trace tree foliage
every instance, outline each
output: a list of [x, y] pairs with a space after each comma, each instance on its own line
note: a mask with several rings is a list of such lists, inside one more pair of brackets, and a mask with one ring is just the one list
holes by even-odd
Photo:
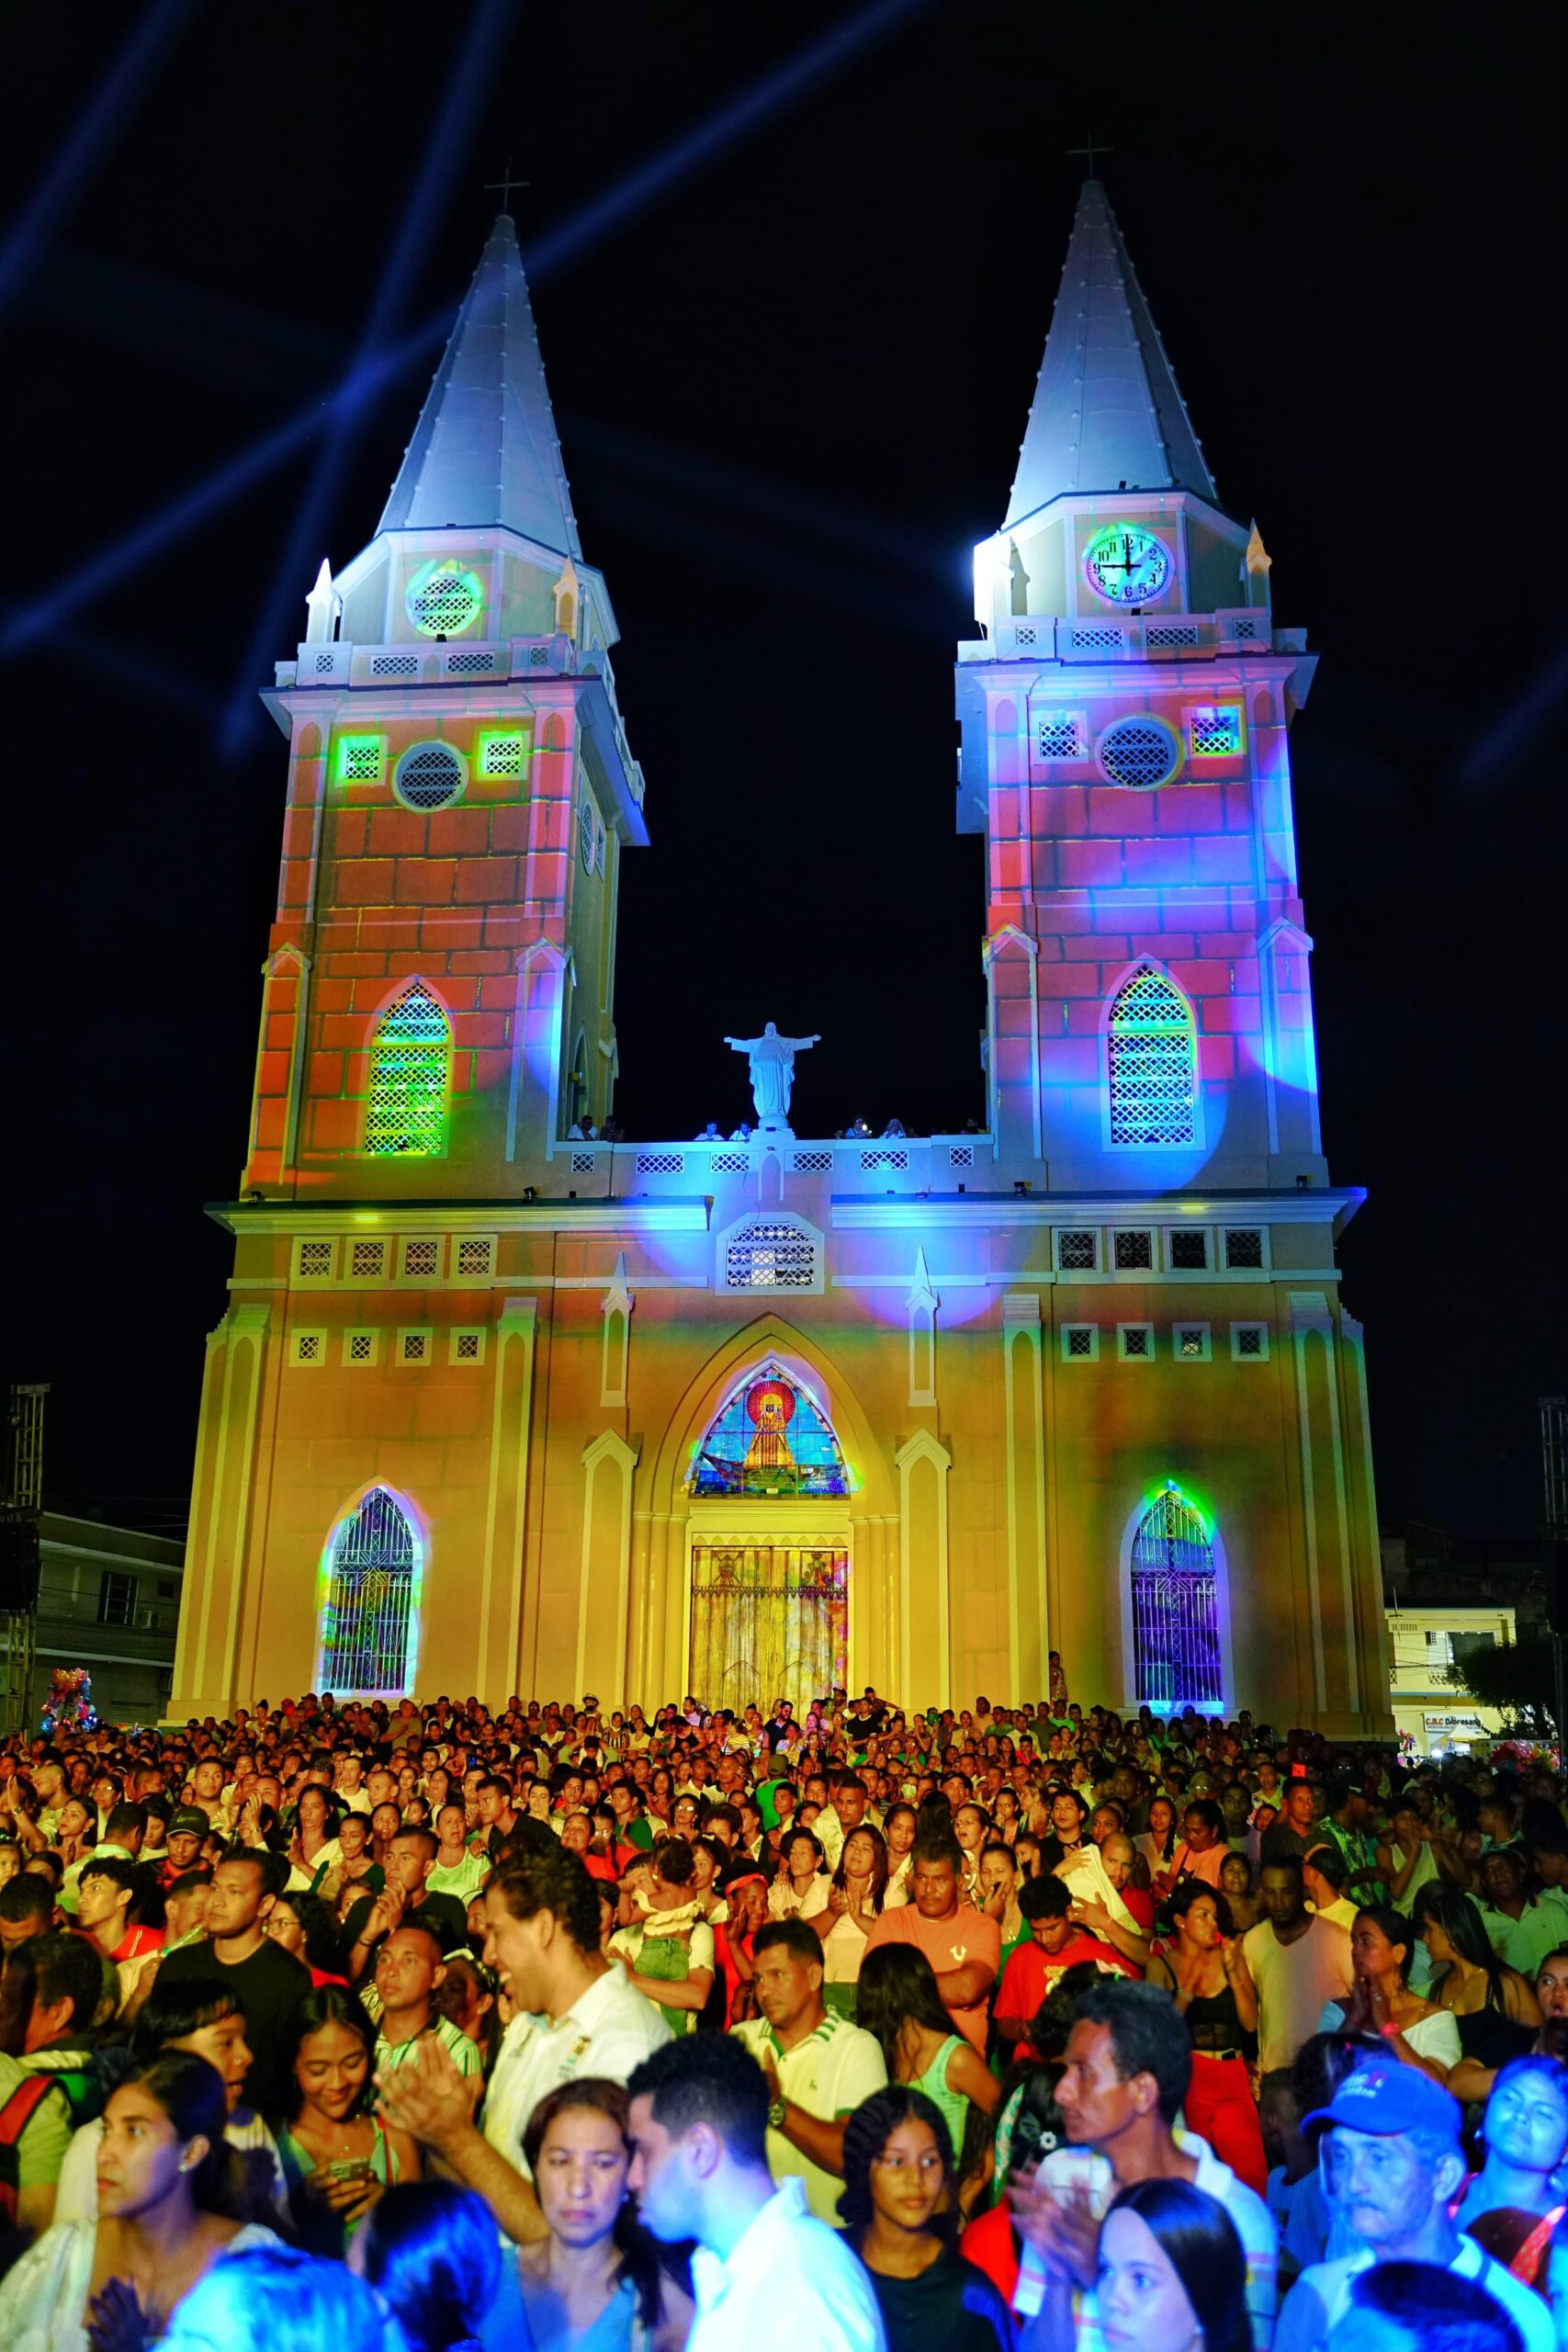
[[1555, 1694], [1553, 1646], [1551, 1636], [1524, 1633], [1513, 1644], [1474, 1647], [1467, 1657], [1447, 1669], [1446, 1679], [1454, 1690], [1504, 1713], [1506, 1727], [1541, 1740], [1553, 1738]]

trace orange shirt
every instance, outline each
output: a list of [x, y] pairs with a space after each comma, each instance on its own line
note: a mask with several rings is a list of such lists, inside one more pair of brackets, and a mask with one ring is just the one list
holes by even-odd
[[[936, 1920], [926, 1919], [912, 1903], [880, 1916], [867, 1937], [867, 1951], [896, 1941], [913, 1944], [923, 1952], [939, 1977], [972, 1962], [988, 1965], [993, 1982], [1000, 1966], [1000, 1933], [998, 1922], [962, 1903], [948, 1917]], [[986, 2047], [988, 1992], [977, 2003], [963, 2007], [948, 2007], [953, 2025], [983, 2057]]]

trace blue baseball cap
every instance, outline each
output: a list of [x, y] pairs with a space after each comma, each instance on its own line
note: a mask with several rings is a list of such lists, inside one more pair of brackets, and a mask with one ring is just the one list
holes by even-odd
[[1417, 2068], [1391, 2058], [1368, 2057], [1356, 2064], [1327, 2106], [1306, 2115], [1301, 2127], [1304, 2132], [1341, 2125], [1373, 2135], [1387, 2136], [1422, 2130], [1458, 2139], [1461, 2111], [1453, 2096]]

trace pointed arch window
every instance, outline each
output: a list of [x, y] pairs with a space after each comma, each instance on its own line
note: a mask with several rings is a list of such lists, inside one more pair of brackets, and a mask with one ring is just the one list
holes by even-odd
[[1133, 973], [1119, 990], [1111, 1008], [1107, 1037], [1110, 1141], [1114, 1145], [1181, 1146], [1198, 1142], [1195, 1035], [1190, 1008], [1180, 989], [1164, 974], [1145, 964]]
[[412, 1518], [387, 1487], [376, 1486], [333, 1532], [323, 1562], [324, 1585], [315, 1686], [322, 1693], [402, 1696], [411, 1691], [417, 1653], [419, 1598], [423, 1566], [422, 1546]]
[[415, 981], [389, 1006], [377, 1028], [371, 1049], [365, 1151], [376, 1156], [432, 1157], [445, 1152], [451, 1057], [451, 1031], [445, 1011], [423, 981]]
[[842, 1496], [851, 1492], [851, 1481], [840, 1444], [829, 1420], [808, 1391], [774, 1360], [750, 1372], [732, 1392], [700, 1442], [687, 1483], [693, 1496]]
[[1134, 1657], [1137, 1702], [1158, 1708], [1222, 1705], [1224, 1696], [1215, 1552], [1210, 1531], [1198, 1509], [1169, 1481], [1141, 1518], [1133, 1539], [1131, 1567]]

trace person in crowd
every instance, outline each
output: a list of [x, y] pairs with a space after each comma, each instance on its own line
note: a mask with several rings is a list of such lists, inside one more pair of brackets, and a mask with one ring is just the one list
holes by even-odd
[[1000, 1966], [1000, 1936], [996, 1921], [959, 1902], [960, 1850], [951, 1837], [922, 1836], [913, 1849], [910, 1904], [880, 1916], [867, 1937], [866, 1958], [887, 1944], [912, 1944], [925, 1955], [936, 1976], [939, 1993], [953, 2026], [982, 2056], [986, 2048], [987, 2002]]
[[1430, 1964], [1429, 1998], [1455, 2018], [1462, 2054], [1449, 2077], [1448, 2087], [1463, 2102], [1485, 2100], [1498, 2070], [1531, 2049], [1542, 2020], [1540, 2006], [1528, 1979], [1501, 1961], [1488, 1938], [1481, 1914], [1471, 1897], [1436, 1883], [1426, 1891], [1420, 1933]]
[[770, 2092], [767, 2159], [776, 2181], [796, 2175], [804, 2181], [808, 2208], [825, 2221], [833, 2220], [843, 2173], [842, 2151], [845, 2119], [870, 2095], [886, 2085], [889, 2070], [879, 2041], [825, 2003], [824, 1948], [805, 1920], [771, 1922], [757, 1931], [753, 1952], [753, 1982], [760, 2016], [731, 2030], [764, 2070]]
[[1532, 1886], [1532, 1872], [1527, 1853], [1511, 1844], [1484, 1853], [1479, 1861], [1483, 1922], [1490, 1941], [1506, 1964], [1529, 1978], [1546, 1956], [1562, 1939], [1568, 1918], [1561, 1903], [1545, 1899]]
[[1348, 2304], [1334, 2337], [1335, 2352], [1525, 2352], [1522, 2337], [1506, 2311], [1483, 2287], [1428, 2262], [1386, 2261], [1357, 2274], [1351, 2281]]
[[782, 1838], [778, 1872], [768, 1893], [768, 1915], [776, 1919], [791, 1917], [808, 1918], [827, 1909], [830, 1884], [824, 1849], [812, 1829], [800, 1828]]
[[500, 2007], [500, 1985], [494, 1973], [468, 1951], [448, 1955], [445, 1963], [446, 1974], [435, 1994], [436, 2008], [476, 2045], [479, 2052], [481, 2072], [488, 2082], [499, 2052], [503, 2027]]
[[1527, 2352], [1552, 2352], [1558, 2337], [1546, 2304], [1455, 2225], [1450, 2210], [1466, 2175], [1460, 2138], [1461, 2109], [1450, 2095], [1421, 2070], [1382, 2053], [1359, 2063], [1340, 2084], [1328, 2106], [1303, 2118], [1303, 2128], [1332, 2133], [1332, 2161], [1326, 2176], [1332, 2202], [1352, 2234], [1353, 2251], [1304, 2269], [1284, 2301], [1275, 2352], [1339, 2352], [1338, 2327], [1349, 2306], [1351, 2285], [1359, 2272], [1382, 2263], [1431, 2263], [1479, 2285], [1500, 2304], [1518, 2330]]
[[634, 2152], [629, 2181], [646, 2227], [663, 2243], [694, 2242], [691, 2268], [697, 2312], [686, 2352], [734, 2352], [734, 2346], [773, 2342], [780, 2312], [788, 2312], [791, 2335], [818, 2352], [883, 2352], [885, 2338], [871, 2278], [842, 2237], [808, 2212], [803, 2182], [794, 2177], [775, 2186], [766, 2162], [769, 2086], [754, 2059], [733, 2037], [704, 2035], [668, 2043], [641, 2062], [629, 2079], [629, 2133]]
[[1100, 2232], [1096, 2292], [1100, 2327], [1107, 2352], [1251, 2352], [1253, 2332], [1246, 2297], [1246, 2259], [1235, 2227], [1223, 2205], [1208, 2193], [1180, 2179], [1150, 2177], [1121, 2189], [1111, 2203]]
[[[888, 1867], [886, 1848], [879, 1832], [864, 1823], [846, 1834], [824, 1908], [810, 1915], [811, 1926], [820, 1939], [824, 1971], [823, 1997], [829, 2007], [854, 2021], [856, 1985], [870, 1931], [883, 1910]], [[987, 1849], [1007, 1855], [1007, 1849]]]
[[491, 2081], [479, 2126], [464, 2078], [446, 2052], [426, 2042], [415, 2064], [389, 2070], [378, 2082], [383, 2112], [433, 2151], [450, 2173], [482, 2194], [502, 2228], [519, 2244], [538, 2238], [543, 2227], [533, 2188], [525, 2176], [523, 2135], [527, 2118], [546, 2091], [583, 2072], [624, 2081], [638, 2061], [671, 2039], [670, 2029], [658, 2011], [600, 1951], [598, 1893], [580, 1860], [557, 1847], [502, 1865], [485, 1886], [486, 1963], [495, 1970], [514, 2010]]
[[331, 1985], [307, 1992], [296, 2008], [283, 2058], [290, 2091], [278, 2144], [295, 2230], [301, 2243], [316, 2253], [339, 2256], [387, 2185], [420, 2177], [421, 2154], [411, 2136], [372, 2111], [376, 2031], [352, 1991]]
[[347, 1980], [337, 1964], [340, 1957], [338, 1931], [328, 1904], [319, 1894], [286, 1891], [276, 1898], [265, 1923], [265, 1935], [305, 1964], [314, 1990], [325, 1983], [346, 1984]]
[[0, 1988], [0, 2219], [14, 2233], [11, 2252], [52, 2223], [62, 2168], [73, 2131], [101, 2110], [106, 2086], [95, 2061], [95, 2028], [105, 2001], [104, 1963], [88, 1939], [51, 1934], [27, 1939], [9, 1954]]
[[867, 1953], [860, 1982], [856, 2020], [879, 2043], [889, 2081], [920, 2090], [942, 2114], [949, 2134], [962, 2193], [972, 2205], [984, 2185], [988, 2156], [989, 2122], [1002, 2104], [1002, 2086], [974, 2048], [955, 2030], [931, 1963], [917, 1947], [890, 1945]]
[[1259, 2072], [1265, 2076], [1290, 2068], [1301, 2045], [1318, 2026], [1325, 2004], [1348, 1997], [1354, 1980], [1350, 1937], [1337, 1924], [1315, 1917], [1306, 1907], [1301, 1860], [1290, 1853], [1263, 1864], [1258, 1894], [1267, 1917], [1241, 1939], [1242, 1966], [1257, 1997]]
[[476, 2105], [484, 2085], [479, 2046], [441, 2012], [435, 1996], [446, 1975], [439, 1934], [428, 1911], [408, 1916], [384, 1939], [378, 1950], [374, 1988], [361, 1998], [377, 2030], [374, 2061], [378, 2075], [411, 2063], [422, 2052], [427, 2036], [446, 2051], [459, 2073], [469, 2082]]
[[288, 2246], [252, 2245], [215, 2264], [175, 2308], [167, 2332], [160, 2340], [159, 2352], [405, 2352], [405, 2339], [373, 2290], [341, 2262], [320, 2258]]
[[1380, 2034], [1401, 2062], [1417, 2066], [1441, 2085], [1462, 2054], [1457, 2021], [1452, 2013], [1410, 1991], [1407, 1981], [1415, 1939], [1408, 1921], [1386, 1905], [1360, 1910], [1351, 1939], [1354, 1984], [1348, 1998], [1326, 2006], [1322, 2021], [1325, 2027]]
[[658, 2007], [672, 2034], [694, 2032], [713, 1987], [716, 1965], [714, 1933], [695, 1899], [696, 1872], [692, 1848], [683, 1836], [658, 1839], [632, 1894], [633, 1920], [610, 1939], [609, 1955], [621, 1963], [633, 1988]]
[[838, 2206], [848, 2239], [870, 2274], [890, 2352], [1011, 2352], [1014, 2334], [1010, 2310], [990, 2280], [958, 2252], [959, 2211], [953, 2154], [943, 2116], [931, 2100], [912, 2086], [889, 2086], [869, 2097], [844, 2127], [844, 2180]]
[[62, 2348], [81, 2342], [84, 2329], [110, 2345], [149, 2341], [163, 2329], [168, 2315], [216, 2262], [253, 2246], [276, 2244], [273, 2231], [235, 2219], [230, 2153], [224, 2136], [228, 2105], [222, 2080], [209, 2061], [189, 2052], [165, 2052], [119, 2084], [107, 2100], [96, 2162], [96, 2210], [93, 2216], [52, 2224], [0, 2282], [0, 2345]]
[[888, 1879], [884, 1899], [885, 1910], [904, 1907], [910, 1899], [910, 1875], [912, 1868], [912, 1851], [918, 1830], [918, 1813], [914, 1806], [902, 1801], [889, 1807], [883, 1823], [888, 1858]]
[[[479, 2197], [446, 2181], [401, 2182], [389, 2188], [372, 2209], [353, 2247], [353, 2265], [392, 2317], [407, 2352], [473, 2352], [495, 2304], [504, 2260], [491, 2215]], [[540, 2352], [536, 2336], [529, 2352]]]
[[1269, 2352], [1276, 2308], [1278, 2239], [1267, 2207], [1202, 2141], [1175, 2126], [1191, 2079], [1192, 2055], [1189, 2035], [1167, 1992], [1146, 1984], [1103, 1979], [1080, 1995], [1055, 2095], [1070, 2146], [1101, 2160], [1076, 2169], [1068, 2184], [1043, 2163], [1031, 2183], [1015, 2185], [1009, 2194], [1020, 2229], [1043, 2272], [1042, 2322], [1056, 2340], [1083, 2346], [1100, 2340], [1101, 2325], [1097, 2297], [1100, 2220], [1116, 2189], [1154, 2178], [1185, 2181], [1224, 2204], [1236, 2231], [1246, 2261], [1246, 2300], [1258, 2352]]
[[1343, 1926], [1348, 1933], [1353, 1927], [1359, 1905], [1344, 1893], [1349, 1880], [1349, 1867], [1338, 1847], [1330, 1842], [1313, 1846], [1303, 1858], [1303, 1886], [1309, 1907], [1315, 1916]]
[[1175, 1805], [1168, 1795], [1156, 1792], [1147, 1804], [1147, 1826], [1134, 1840], [1136, 1851], [1143, 1860], [1152, 1884], [1171, 1883], [1178, 1844], [1178, 1818]]
[[[287, 2212], [287, 2190], [276, 2141], [267, 2122], [247, 2103], [246, 2091], [253, 2063], [244, 2017], [231, 1989], [214, 1978], [153, 1993], [138, 2014], [129, 2047], [134, 2064], [149, 2067], [163, 2051], [182, 2051], [207, 2060], [223, 2082], [227, 2109], [223, 2138], [238, 2162], [233, 2176], [240, 2218], [270, 2224]], [[60, 2171], [54, 2217], [57, 2222], [90, 2220], [97, 2214], [96, 2164], [105, 2128], [100, 2115], [80, 2125], [71, 2137]]]
[[214, 1975], [229, 1984], [245, 2016], [254, 2061], [249, 2094], [264, 2114], [280, 2113], [291, 2091], [282, 2055], [291, 2041], [295, 2015], [311, 1983], [305, 1962], [266, 1936], [265, 1927], [276, 1899], [273, 1857], [246, 1848], [229, 1848], [215, 1870], [208, 1896], [206, 1934], [201, 1940], [165, 1954], [156, 1980], [161, 1990]]
[[623, 2085], [587, 2075], [561, 2085], [539, 2100], [525, 2132], [524, 2153], [538, 2198], [546, 2234], [518, 2251], [518, 2273], [532, 2352], [562, 2352], [592, 2343], [597, 2352], [630, 2352], [637, 2344], [652, 2352], [681, 2352], [693, 2316], [690, 2298], [662, 2266], [656, 2243], [641, 2225], [626, 2189], [632, 2153], [627, 2132], [629, 2099]]
[[1085, 1962], [1110, 1973], [1129, 1975], [1137, 1973], [1112, 1945], [1100, 1940], [1078, 1926], [1072, 1892], [1065, 1878], [1052, 1874], [1027, 1883], [1020, 1893], [1020, 1906], [1032, 1932], [1029, 1943], [1020, 1945], [1010, 1956], [996, 1994], [993, 2022], [998, 2041], [1025, 2063], [1036, 2063], [1039, 2053], [1030, 2040], [1032, 2023], [1043, 2000], [1066, 1970]]
[[1505, 2065], [1497, 2075], [1485, 2108], [1483, 2165], [1467, 2185], [1456, 2216], [1458, 2225], [1548, 2301], [1557, 2316], [1560, 2337], [1568, 2320], [1568, 2247], [1559, 2244], [1559, 2229], [1568, 2207], [1556, 2178], [1568, 2155], [1568, 2068], [1553, 2057], [1526, 2054]]
[[1321, 1841], [1324, 1833], [1319, 1826], [1318, 1797], [1311, 1781], [1303, 1773], [1290, 1780], [1282, 1791], [1280, 1811], [1273, 1825], [1264, 1833], [1260, 1840], [1259, 1860], [1262, 1866], [1285, 1858], [1302, 1861], [1314, 1844]]
[[985, 1845], [979, 1856], [977, 1872], [977, 1904], [998, 1925], [1000, 1945], [998, 1982], [1003, 1975], [1012, 1951], [1030, 1939], [1030, 1924], [1018, 1905], [1020, 1873], [1014, 1849], [1004, 1842], [994, 1839]]
[[341, 1866], [342, 1855], [338, 1838], [342, 1818], [328, 1792], [312, 1783], [301, 1789], [293, 1832], [286, 1850], [290, 1868], [284, 1890], [315, 1894], [330, 1890], [333, 1874]]
[[1258, 1999], [1243, 1961], [1224, 1894], [1189, 1878], [1174, 1889], [1168, 1905], [1176, 1933], [1163, 1954], [1151, 1962], [1147, 1982], [1168, 1987], [1187, 2027], [1193, 2047], [1192, 2073], [1184, 2109], [1188, 2123], [1255, 2193], [1265, 2194], [1269, 2171], [1249, 2079], [1248, 2051], [1258, 2028]]
[[1245, 1853], [1228, 1852], [1222, 1864], [1219, 1890], [1224, 1895], [1231, 1913], [1235, 1932], [1238, 1938], [1258, 1924], [1262, 1916], [1261, 1901], [1256, 1890], [1254, 1868]]

